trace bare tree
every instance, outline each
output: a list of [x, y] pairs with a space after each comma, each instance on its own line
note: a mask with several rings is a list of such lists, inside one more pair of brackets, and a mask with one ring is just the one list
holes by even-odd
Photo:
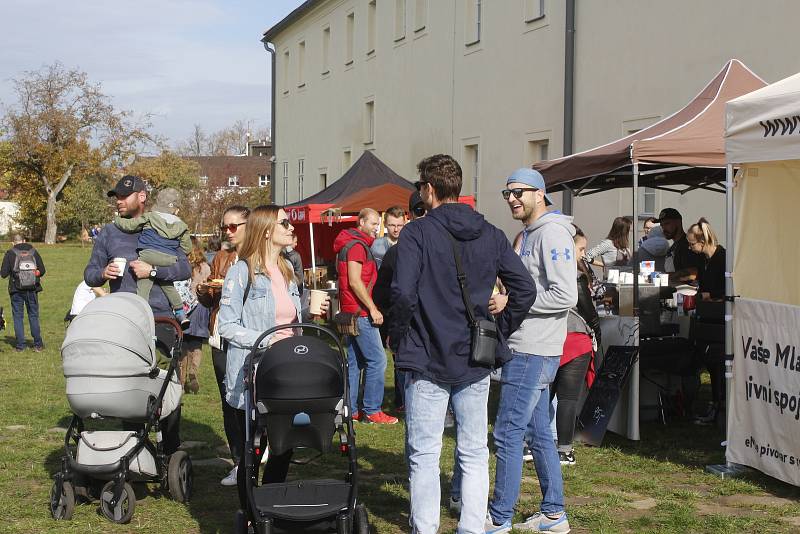
[[146, 131], [148, 124], [142, 126], [133, 124], [131, 112], [115, 110], [108, 97], [102, 93], [100, 85], [89, 82], [87, 74], [78, 70], [68, 70], [59, 62], [36, 71], [27, 72], [19, 79], [13, 81], [18, 100], [17, 106], [8, 110], [3, 120], [11, 149], [9, 161], [14, 172], [27, 175], [35, 180], [46, 199], [46, 226], [44, 238], [46, 243], [55, 243], [57, 234], [57, 205], [60, 194], [73, 175], [90, 173], [121, 161], [133, 153], [138, 144], [153, 140]]
[[207, 155], [209, 139], [203, 130], [200, 124], [194, 124], [194, 127], [192, 135], [184, 141], [180, 143], [177, 148], [177, 152], [182, 156], [202, 156]]

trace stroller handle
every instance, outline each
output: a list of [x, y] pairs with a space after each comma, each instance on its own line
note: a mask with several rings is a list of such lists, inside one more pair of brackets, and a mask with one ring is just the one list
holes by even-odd
[[302, 323], [293, 323], [282, 325], [278, 325], [267, 330], [260, 335], [255, 341], [251, 350], [251, 356], [254, 356], [259, 349], [261, 342], [268, 336], [279, 330], [301, 328], [305, 329], [308, 328], [316, 330], [323, 333], [332, 339], [342, 353], [344, 350], [339, 337], [328, 328], [312, 323], [300, 322]]
[[176, 331], [178, 340], [182, 341], [184, 334], [182, 328], [178, 322], [174, 318], [162, 316], [154, 316], [154, 324], [166, 324], [172, 327]]

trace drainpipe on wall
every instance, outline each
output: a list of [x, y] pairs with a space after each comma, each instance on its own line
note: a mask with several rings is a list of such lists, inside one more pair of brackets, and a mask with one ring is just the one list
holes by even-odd
[[[564, 96], [563, 137], [563, 157], [573, 153], [574, 100], [574, 61], [575, 51], [574, 47], [575, 25], [575, 0], [566, 0], [565, 48]], [[573, 209], [573, 194], [568, 188], [562, 192], [562, 212], [568, 215], [572, 215]]]
[[276, 179], [277, 159], [275, 127], [276, 123], [275, 108], [276, 110], [276, 90], [275, 86], [276, 82], [276, 58], [275, 49], [270, 47], [270, 43], [266, 41], [262, 41], [265, 49], [271, 56], [271, 119], [270, 140], [273, 151], [273, 155], [271, 158], [271, 169], [270, 198], [273, 205], [276, 201], [276, 190], [275, 185]]

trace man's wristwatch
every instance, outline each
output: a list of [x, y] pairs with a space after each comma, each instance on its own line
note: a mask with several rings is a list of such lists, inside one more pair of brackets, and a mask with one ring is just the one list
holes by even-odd
[[149, 278], [155, 278], [157, 275], [157, 270], [156, 266], [152, 266], [150, 271], [149, 274]]

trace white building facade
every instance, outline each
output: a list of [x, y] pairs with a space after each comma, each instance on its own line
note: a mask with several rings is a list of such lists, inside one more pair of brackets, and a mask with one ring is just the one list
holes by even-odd
[[[402, 176], [414, 181], [417, 161], [434, 153], [450, 153], [460, 161], [464, 176], [463, 195], [475, 195], [478, 210], [510, 235], [520, 229], [499, 195], [508, 174], [519, 167], [563, 155], [566, 0], [310, 0], [264, 34], [276, 50], [274, 200], [280, 204], [296, 202], [333, 183], [366, 149], [371, 151]], [[769, 83], [800, 70], [793, 29], [800, 15], [800, 1], [692, 0], [575, 0], [574, 152], [612, 141], [672, 114], [694, 97], [731, 57], [741, 60]], [[683, 213], [686, 225], [705, 215], [720, 231], [724, 225], [724, 196], [702, 190], [683, 195], [648, 188], [640, 192], [640, 215], [657, 214], [662, 207], [674, 207]], [[623, 189], [575, 199], [573, 212], [593, 243], [604, 237], [614, 216], [631, 213], [631, 190]]]

